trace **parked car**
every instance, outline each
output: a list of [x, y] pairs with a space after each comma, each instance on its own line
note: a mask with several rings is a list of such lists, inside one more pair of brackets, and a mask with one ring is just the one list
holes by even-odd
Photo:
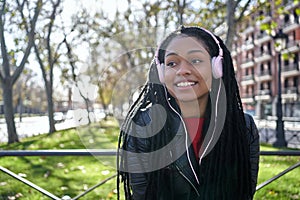
[[75, 118], [74, 115], [75, 115], [75, 111], [73, 110], [68, 110], [66, 114], [66, 118], [65, 116], [66, 120], [70, 120]]
[[59, 123], [64, 122], [65, 118], [64, 114], [62, 113], [64, 112], [54, 112], [54, 123]]

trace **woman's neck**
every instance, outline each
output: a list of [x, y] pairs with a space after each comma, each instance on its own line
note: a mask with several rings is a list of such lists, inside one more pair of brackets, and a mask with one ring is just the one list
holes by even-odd
[[197, 101], [185, 101], [187, 102], [179, 101], [181, 102], [177, 101], [177, 102], [180, 108], [182, 115], [184, 118], [188, 118], [197, 117], [197, 118], [204, 117], [205, 112], [208, 100], [208, 96], [207, 98], [198, 99]]

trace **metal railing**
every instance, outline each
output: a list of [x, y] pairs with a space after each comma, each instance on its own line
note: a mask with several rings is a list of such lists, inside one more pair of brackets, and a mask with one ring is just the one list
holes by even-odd
[[[261, 150], [260, 155], [265, 156], [300, 156], [300, 150], [284, 150], [282, 151], [262, 151]], [[268, 180], [260, 184], [256, 187], [256, 191], [260, 190], [261, 189], [267, 185], [291, 171], [295, 169], [300, 166], [300, 162], [299, 162], [295, 164], [281, 172]]]
[[[0, 150], [0, 157], [15, 156], [19, 157], [26, 156], [93, 156], [116, 156], [117, 154], [116, 149], [79, 149], [68, 149], [64, 150]], [[49, 197], [55, 200], [76, 200], [109, 181], [117, 176], [117, 173], [111, 176], [97, 184], [88, 189], [84, 192], [80, 194], [73, 198], [68, 196], [64, 196], [60, 198], [42, 188], [27, 180], [23, 178], [9, 170], [1, 166], [0, 167], [0, 171], [1, 171], [29, 186], [48, 197]], [[280, 151], [261, 151], [260, 154], [262, 156], [300, 156], [300, 150], [284, 150]], [[284, 175], [300, 166], [300, 161], [294, 165], [281, 172], [268, 180], [260, 184], [256, 187], [256, 191], [257, 191], [276, 180]]]
[[[15, 156], [19, 157], [28, 156], [116, 156], [117, 154], [116, 150], [114, 148], [113, 150], [107, 149], [68, 149], [64, 150], [1, 150], [0, 153], [0, 158], [6, 156]], [[66, 195], [60, 198], [55, 195], [22, 177], [7, 169], [1, 166], [0, 167], [0, 171], [1, 171], [9, 175], [15, 179], [18, 180], [48, 197], [55, 200], [76, 200], [84, 196], [88, 193], [99, 187], [117, 176], [117, 174], [115, 174], [109, 177], [97, 184], [89, 188], [82, 193], [72, 198], [71, 197]]]

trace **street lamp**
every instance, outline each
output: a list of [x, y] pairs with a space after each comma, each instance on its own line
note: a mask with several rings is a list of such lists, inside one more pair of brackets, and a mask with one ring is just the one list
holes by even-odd
[[276, 140], [273, 145], [273, 146], [278, 147], [286, 147], [287, 145], [287, 143], [285, 139], [284, 127], [284, 123], [282, 119], [282, 100], [281, 93], [282, 95], [281, 86], [281, 51], [286, 48], [287, 36], [288, 38], [287, 34], [283, 33], [282, 29], [279, 29], [278, 33], [273, 37], [275, 42], [274, 44], [275, 46], [275, 50], [278, 54], [278, 89], [277, 106], [276, 115], [277, 113], [276, 130]]

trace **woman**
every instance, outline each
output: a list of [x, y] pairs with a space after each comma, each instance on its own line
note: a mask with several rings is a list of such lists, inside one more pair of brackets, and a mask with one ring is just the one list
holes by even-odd
[[220, 39], [205, 29], [198, 27], [182, 27], [166, 37], [158, 48], [156, 58], [151, 65], [148, 79], [139, 97], [131, 107], [121, 130], [119, 141], [119, 174], [123, 181], [126, 199], [140, 200], [144, 199], [151, 200], [169, 199], [188, 200], [196, 199], [237, 200], [253, 199], [257, 180], [259, 152], [259, 143], [258, 132], [252, 118], [244, 114], [230, 54], [227, 48]]

